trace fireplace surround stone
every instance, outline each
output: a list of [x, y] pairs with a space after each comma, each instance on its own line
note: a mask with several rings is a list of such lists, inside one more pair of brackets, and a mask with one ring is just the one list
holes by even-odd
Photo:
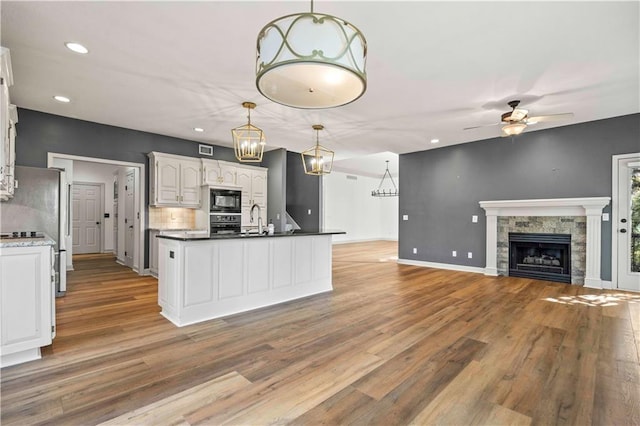
[[[591, 197], [589, 198], [575, 198], [516, 200], [479, 201], [480, 206], [486, 211], [486, 258], [485, 275], [495, 276], [499, 274], [498, 263], [498, 252], [506, 247], [508, 257], [508, 246], [502, 247], [498, 246], [499, 230], [498, 219], [514, 217], [514, 227], [526, 228], [531, 225], [538, 226], [544, 229], [549, 229], [554, 226], [573, 226], [582, 227], [584, 222], [585, 233], [584, 238], [584, 279], [582, 283], [587, 287], [602, 288], [601, 271], [601, 217], [603, 208], [609, 204], [611, 197]], [[553, 226], [550, 222], [527, 219], [528, 218], [555, 217], [557, 224]], [[509, 222], [502, 222], [503, 226], [510, 227]], [[572, 232], [572, 258], [574, 240]], [[575, 257], [580, 258], [578, 251]], [[508, 228], [506, 242], [508, 243]], [[572, 260], [572, 275], [574, 265]], [[576, 267], [582, 267], [579, 262]]]

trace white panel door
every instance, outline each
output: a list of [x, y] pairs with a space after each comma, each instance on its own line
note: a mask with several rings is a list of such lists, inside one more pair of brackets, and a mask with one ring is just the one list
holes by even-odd
[[74, 254], [97, 253], [101, 252], [101, 224], [103, 212], [102, 211], [102, 194], [101, 185], [97, 184], [73, 183], [73, 197], [72, 201], [73, 215], [72, 237]]
[[125, 227], [125, 251], [124, 262], [126, 266], [133, 268], [134, 250], [135, 215], [134, 203], [135, 187], [135, 173], [133, 169], [126, 174], [125, 195], [125, 217], [124, 221]]
[[617, 272], [618, 288], [627, 290], [640, 291], [640, 156], [633, 158], [618, 159], [618, 192], [617, 197], [618, 203], [616, 224], [613, 228], [617, 233]]

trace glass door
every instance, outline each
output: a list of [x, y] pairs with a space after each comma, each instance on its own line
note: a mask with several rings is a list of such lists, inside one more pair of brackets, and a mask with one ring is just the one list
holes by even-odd
[[640, 157], [619, 159], [618, 176], [618, 210], [616, 228], [617, 232], [618, 262], [618, 288], [635, 291], [640, 291]]

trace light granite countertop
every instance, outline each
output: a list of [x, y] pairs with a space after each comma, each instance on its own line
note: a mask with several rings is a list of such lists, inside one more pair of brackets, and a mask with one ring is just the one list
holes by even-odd
[[21, 238], [0, 238], [0, 248], [21, 247], [48, 246], [52, 246], [56, 245], [56, 241], [47, 235], [45, 233], [43, 238], [33, 238], [29, 237]]

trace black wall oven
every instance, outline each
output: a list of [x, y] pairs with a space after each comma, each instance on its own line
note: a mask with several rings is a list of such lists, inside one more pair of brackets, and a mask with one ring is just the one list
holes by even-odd
[[234, 189], [210, 188], [210, 235], [231, 234], [236, 234], [241, 232], [241, 190]]
[[230, 189], [210, 188], [210, 213], [241, 213], [241, 190]]

